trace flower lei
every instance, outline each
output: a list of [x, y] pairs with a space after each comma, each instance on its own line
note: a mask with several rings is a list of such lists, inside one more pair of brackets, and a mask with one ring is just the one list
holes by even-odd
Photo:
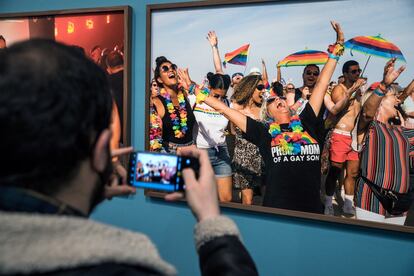
[[282, 150], [288, 154], [299, 154], [301, 151], [301, 145], [317, 143], [316, 140], [311, 137], [307, 132], [303, 132], [303, 128], [300, 119], [298, 115], [293, 115], [290, 122], [288, 127], [293, 131], [287, 132], [282, 132], [281, 129], [280, 124], [274, 122], [270, 124], [268, 132], [272, 137], [271, 146], [279, 146]]
[[161, 119], [156, 112], [154, 107], [152, 105], [150, 108], [150, 129], [149, 133], [150, 137], [150, 150], [153, 151], [160, 151], [162, 147], [162, 123]]
[[177, 138], [183, 138], [186, 133], [188, 129], [187, 122], [187, 116], [186, 103], [184, 95], [182, 91], [178, 91], [177, 97], [179, 104], [179, 115], [178, 117], [175, 111], [175, 108], [171, 100], [171, 98], [169, 94], [165, 89], [161, 89], [160, 91], [160, 95], [165, 99], [168, 112], [170, 115], [171, 120], [173, 125], [173, 129], [174, 135]]

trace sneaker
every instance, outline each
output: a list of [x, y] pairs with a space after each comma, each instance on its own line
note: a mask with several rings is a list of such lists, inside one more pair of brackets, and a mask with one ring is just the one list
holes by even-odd
[[345, 204], [342, 209], [343, 213], [348, 215], [352, 215], [355, 216], [355, 207], [354, 207], [351, 205], [349, 205]]
[[332, 205], [326, 205], [324, 211], [324, 213], [325, 215], [334, 216], [334, 209]]

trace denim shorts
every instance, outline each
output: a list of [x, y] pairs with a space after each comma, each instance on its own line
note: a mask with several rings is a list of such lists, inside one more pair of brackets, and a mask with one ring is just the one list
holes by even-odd
[[227, 147], [227, 145], [222, 145], [224, 146], [219, 146], [206, 149], [208, 153], [210, 161], [212, 165], [216, 177], [227, 177], [232, 176], [231, 162]]

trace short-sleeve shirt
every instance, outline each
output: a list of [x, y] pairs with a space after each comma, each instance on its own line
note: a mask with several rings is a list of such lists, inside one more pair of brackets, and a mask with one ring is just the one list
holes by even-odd
[[285, 152], [278, 146], [271, 146], [272, 138], [268, 131], [268, 127], [264, 124], [247, 117], [247, 124], [245, 138], [258, 146], [265, 163], [266, 185], [266, 190], [263, 202], [264, 206], [294, 210], [317, 213], [322, 213], [322, 204], [320, 198], [320, 185], [321, 179], [320, 166], [321, 143], [323, 140], [323, 124], [319, 117], [316, 116], [310, 104], [307, 104], [302, 112], [299, 116], [303, 127], [303, 131], [312, 138], [310, 143], [301, 145], [301, 152], [297, 154], [290, 154]]

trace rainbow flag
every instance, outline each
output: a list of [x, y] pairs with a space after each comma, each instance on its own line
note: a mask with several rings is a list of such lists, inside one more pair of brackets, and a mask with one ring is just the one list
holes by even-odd
[[247, 44], [229, 53], [226, 53], [224, 59], [223, 65], [226, 67], [226, 63], [230, 63], [232, 64], [246, 66], [249, 49], [250, 44]]
[[324, 64], [326, 63], [328, 59], [328, 55], [326, 52], [314, 50], [304, 50], [292, 54], [287, 56], [277, 64], [280, 66], [286, 67], [295, 66], [304, 66], [310, 64]]

